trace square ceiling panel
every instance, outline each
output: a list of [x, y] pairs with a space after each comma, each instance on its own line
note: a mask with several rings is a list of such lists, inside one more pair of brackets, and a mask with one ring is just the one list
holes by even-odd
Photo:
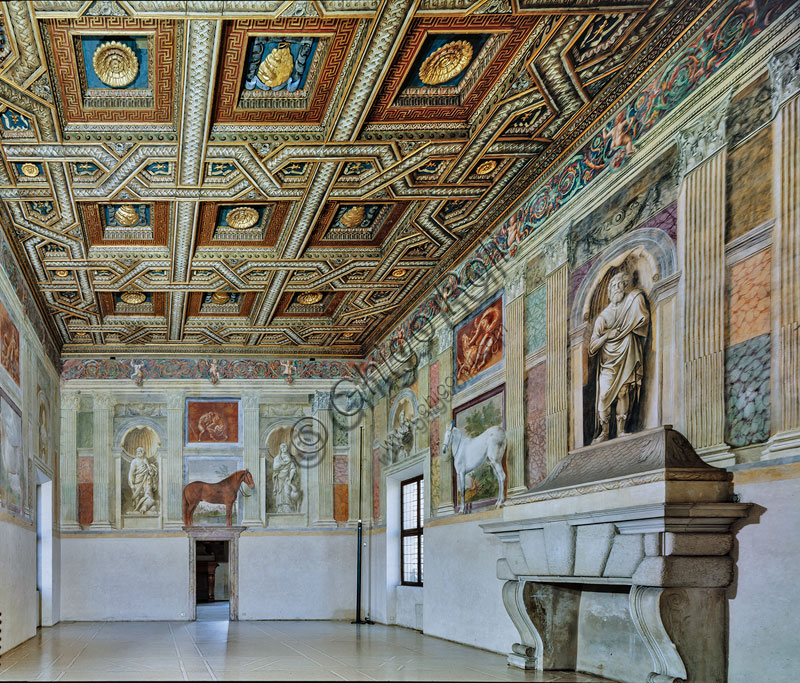
[[416, 19], [412, 24], [382, 86], [369, 117], [369, 123], [381, 123], [421, 121], [466, 121], [487, 96], [491, 89], [507, 71], [538, 21], [535, 17], [483, 15], [472, 17], [428, 17]]
[[376, 247], [381, 245], [390, 231], [398, 222], [409, 205], [409, 202], [387, 202], [353, 203], [331, 201], [326, 204], [311, 239], [310, 247], [328, 247], [341, 248], [347, 246]]
[[275, 247], [289, 208], [289, 202], [272, 202], [260, 204], [225, 204], [207, 203], [202, 206], [198, 242], [198, 247]]
[[81, 17], [69, 20], [51, 20], [43, 24], [48, 38], [46, 45], [56, 79], [59, 110], [65, 125], [107, 123], [144, 124], [173, 124], [175, 103], [173, 85], [181, 52], [178, 48], [182, 23], [164, 20], [122, 17]]
[[223, 38], [222, 59], [219, 75], [215, 123], [240, 124], [289, 123], [319, 124], [322, 120], [335, 89], [359, 22], [355, 19], [314, 19], [243, 20], [227, 23]]
[[169, 227], [169, 202], [127, 203], [100, 203], [85, 203], [79, 205], [90, 246], [167, 246]]

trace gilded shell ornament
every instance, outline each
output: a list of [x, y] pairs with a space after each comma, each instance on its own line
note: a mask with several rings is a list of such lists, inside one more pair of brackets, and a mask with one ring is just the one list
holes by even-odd
[[451, 41], [440, 47], [428, 56], [420, 67], [419, 78], [425, 85], [436, 85], [448, 81], [463, 71], [467, 66], [472, 58], [473, 50], [472, 46], [467, 40]]
[[259, 218], [258, 211], [250, 207], [238, 207], [231, 210], [227, 215], [226, 220], [228, 227], [236, 229], [248, 229], [252, 227], [258, 222]]
[[294, 61], [287, 43], [281, 43], [277, 48], [273, 49], [260, 65], [257, 73], [258, 79], [268, 87], [275, 87], [283, 84], [288, 80], [292, 73], [294, 68]]
[[21, 172], [28, 177], [36, 177], [40, 174], [39, 167], [32, 163], [24, 163], [20, 168]]
[[488, 160], [483, 162], [477, 167], [476, 172], [479, 175], [486, 175], [492, 172], [497, 166], [497, 162], [493, 160]]
[[125, 304], [134, 305], [138, 305], [144, 303], [146, 300], [146, 296], [144, 293], [137, 291], [128, 291], [121, 293], [120, 298]]
[[64, 269], [59, 269], [55, 271], [55, 275], [58, 277], [66, 277], [69, 275], [69, 271]]
[[394, 269], [391, 273], [391, 276], [395, 278], [400, 278], [404, 277], [407, 273], [407, 270], [403, 268], [396, 268], [398, 269]]
[[105, 84], [114, 88], [121, 88], [127, 86], [135, 80], [139, 69], [139, 62], [133, 50], [128, 46], [116, 41], [101, 44], [95, 51], [92, 60], [94, 70], [100, 80]]
[[352, 228], [361, 224], [365, 217], [365, 210], [363, 206], [354, 206], [346, 211], [339, 219], [340, 224], [348, 228]]
[[223, 305], [229, 303], [230, 299], [230, 292], [216, 291], [211, 295], [211, 299], [213, 303], [219, 305]]
[[319, 303], [323, 297], [322, 293], [318, 292], [309, 292], [298, 295], [297, 299], [300, 304], [305, 305], [313, 305]]
[[124, 204], [115, 211], [114, 217], [117, 223], [118, 223], [122, 226], [129, 227], [134, 225], [140, 221], [140, 215], [133, 205], [129, 204]]

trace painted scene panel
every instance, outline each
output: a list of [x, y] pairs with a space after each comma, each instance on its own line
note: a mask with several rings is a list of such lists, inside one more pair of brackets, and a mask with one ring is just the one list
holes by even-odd
[[186, 418], [186, 444], [240, 444], [240, 424], [239, 401], [234, 399], [187, 399]]
[[25, 509], [28, 482], [27, 463], [23, 452], [22, 433], [22, 421], [20, 411], [8, 398], [4, 393], [0, 392], [0, 499], [6, 510], [20, 517], [27, 516]]
[[499, 369], [504, 362], [503, 315], [503, 295], [501, 293], [482, 306], [472, 315], [456, 326], [453, 350], [456, 377], [455, 391], [459, 391], [474, 383], [491, 369]]
[[[465, 432], [469, 438], [477, 437], [490, 427], [495, 426], [505, 427], [505, 399], [504, 384], [453, 410], [455, 426]], [[466, 475], [465, 497], [468, 509], [493, 505], [498, 497], [498, 483], [488, 462], [485, 462], [474, 471]], [[453, 489], [456, 502], [460, 505], [457, 482], [453, 468]]]
[[16, 326], [11, 319], [4, 305], [0, 301], [0, 364], [9, 374], [17, 385], [20, 386], [19, 332]]
[[[238, 470], [243, 469], [242, 458], [235, 456], [189, 456], [184, 458], [184, 486], [196, 481], [201, 481], [211, 484], [219, 482]], [[226, 509], [224, 504], [215, 504], [200, 500], [195, 510], [193, 518], [193, 525], [226, 525]], [[236, 526], [241, 518], [240, 509], [242, 496], [253, 495], [248, 487], [242, 486], [233, 507], [232, 522]]]

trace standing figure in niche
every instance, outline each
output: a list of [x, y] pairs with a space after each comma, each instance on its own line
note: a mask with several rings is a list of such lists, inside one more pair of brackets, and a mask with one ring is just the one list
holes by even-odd
[[277, 513], [290, 513], [298, 510], [301, 495], [298, 483], [299, 474], [297, 464], [289, 451], [288, 444], [282, 443], [279, 448], [279, 453], [275, 456], [272, 466], [273, 494], [275, 498]]
[[592, 443], [606, 441], [609, 437], [609, 423], [612, 407], [616, 401], [616, 416], [617, 436], [625, 435], [630, 408], [636, 400], [641, 387], [643, 372], [643, 342], [648, 333], [650, 316], [644, 293], [639, 288], [631, 288], [631, 276], [625, 271], [615, 274], [611, 279], [608, 288], [609, 303], [596, 319], [589, 347], [589, 354], [593, 356], [599, 353], [596, 391], [597, 395], [596, 409], [600, 430]]
[[156, 464], [148, 461], [143, 447], [139, 446], [136, 450], [136, 454], [131, 462], [128, 474], [128, 482], [131, 492], [133, 510], [144, 514], [156, 508], [155, 492], [157, 488], [158, 476], [158, 469]]

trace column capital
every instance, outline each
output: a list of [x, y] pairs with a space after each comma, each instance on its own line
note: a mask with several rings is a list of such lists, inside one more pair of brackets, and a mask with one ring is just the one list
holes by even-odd
[[110, 392], [95, 393], [94, 400], [94, 406], [95, 410], [112, 410], [116, 402], [116, 397]]
[[167, 397], [167, 406], [168, 410], [183, 410], [184, 404], [184, 396], [183, 392], [175, 394], [170, 392]]
[[438, 350], [439, 354], [451, 348], [453, 343], [453, 329], [446, 322], [443, 326], [437, 329], [436, 333], [438, 344]]
[[258, 393], [253, 392], [249, 392], [242, 395], [242, 406], [245, 411], [258, 411], [259, 407], [260, 398]]
[[562, 266], [567, 263], [569, 255], [569, 242], [567, 230], [562, 230], [552, 238], [543, 244], [543, 250], [545, 271], [548, 275]]
[[675, 137], [679, 150], [679, 176], [680, 182], [689, 173], [723, 149], [727, 145], [726, 132], [726, 121], [730, 102], [733, 92], [732, 88], [719, 102], [705, 112], [694, 122], [676, 133]]
[[781, 106], [790, 99], [800, 93], [800, 41], [797, 41], [784, 50], [776, 51], [770, 58], [768, 62], [768, 69], [770, 77], [772, 112], [774, 118]]
[[79, 393], [75, 392], [66, 392], [61, 395], [61, 409], [72, 410], [78, 410], [80, 403], [80, 397]]
[[331, 407], [331, 400], [330, 391], [315, 391], [313, 403], [313, 412], [318, 412], [324, 410], [329, 410]]
[[524, 262], [515, 265], [513, 269], [507, 274], [504, 285], [506, 297], [506, 303], [513, 301], [524, 295], [525, 291], [526, 264]]

